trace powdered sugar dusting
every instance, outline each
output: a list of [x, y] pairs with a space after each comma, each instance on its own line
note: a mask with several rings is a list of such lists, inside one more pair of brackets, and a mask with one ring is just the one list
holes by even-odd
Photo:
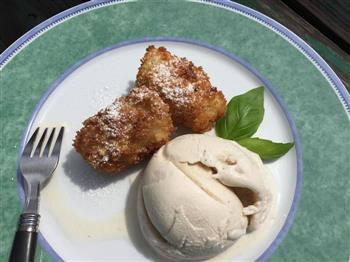
[[106, 162], [105, 163], [109, 161], [109, 155], [105, 155], [104, 157], [103, 155], [102, 162]]
[[[115, 124], [125, 117], [123, 113], [121, 111], [123, 104], [122, 98], [118, 98], [118, 99], [101, 111], [97, 117], [100, 119], [101, 123], [101, 127], [104, 131], [107, 136], [111, 138], [115, 138], [119, 137], [124, 134], [123, 133], [124, 126], [121, 126], [117, 124]], [[105, 147], [107, 148], [109, 145], [106, 144]], [[105, 161], [101, 159], [103, 163]]]
[[[195, 89], [192, 83], [177, 76], [175, 72], [174, 73], [175, 68], [173, 64], [167, 63], [159, 63], [153, 70], [153, 75], [152, 79], [154, 79], [154, 84], [158, 87], [160, 92], [164, 98], [173, 102], [178, 105], [185, 105], [190, 102], [191, 96]], [[173, 63], [177, 64], [179, 61], [175, 57]]]
[[147, 88], [142, 86], [140, 87], [135, 87], [130, 95], [130, 96], [136, 103], [140, 102], [145, 99], [151, 95], [151, 90], [150, 90]]
[[162, 94], [164, 95], [166, 99], [176, 102], [176, 103], [185, 104], [189, 102], [189, 95], [194, 92], [194, 89], [192, 85], [190, 84], [185, 87], [181, 87], [177, 86], [176, 87], [166, 86], [161, 90]]
[[92, 108], [96, 110], [96, 108], [99, 109], [106, 107], [109, 104], [114, 100], [117, 95], [116, 90], [118, 89], [116, 88], [112, 88], [106, 85], [105, 87], [99, 88], [94, 92], [91, 103]]
[[164, 78], [170, 78], [171, 74], [167, 66], [163, 64], [159, 64], [158, 69], [157, 67], [157, 71], [158, 77], [159, 77], [163, 79]]
[[110, 105], [105, 109], [106, 115], [107, 118], [112, 119], [116, 119], [118, 116], [120, 112], [121, 106], [121, 102], [118, 100], [115, 101], [115, 102]]

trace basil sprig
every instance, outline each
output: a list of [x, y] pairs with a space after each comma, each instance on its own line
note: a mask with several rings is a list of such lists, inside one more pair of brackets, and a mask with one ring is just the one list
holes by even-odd
[[227, 110], [225, 116], [217, 121], [216, 126], [216, 131], [219, 136], [226, 139], [235, 140], [239, 140], [244, 138], [251, 137], [257, 130], [264, 117], [264, 87], [259, 87], [254, 89], [253, 89], [244, 94], [233, 97], [227, 106]]
[[277, 143], [270, 141], [272, 140], [268, 140], [257, 138], [247, 138], [237, 141], [239, 144], [245, 147], [251, 151], [258, 153], [262, 160], [269, 160], [278, 158], [284, 155], [285, 153], [289, 151], [289, 149], [293, 147], [294, 143]]
[[219, 137], [237, 141], [239, 144], [256, 153], [260, 156], [262, 160], [270, 160], [278, 158], [285, 154], [293, 147], [294, 143], [277, 143], [272, 141], [259, 138], [250, 138], [256, 132], [262, 121], [264, 116], [264, 88], [262, 86], [251, 90], [241, 95], [236, 96], [231, 99], [227, 106], [227, 109], [224, 117], [217, 121], [215, 126], [216, 132]]

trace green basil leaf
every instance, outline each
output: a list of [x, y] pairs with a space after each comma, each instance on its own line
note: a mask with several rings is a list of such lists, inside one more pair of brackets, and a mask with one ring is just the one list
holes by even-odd
[[223, 118], [219, 119], [216, 123], [215, 129], [218, 136], [226, 139], [237, 140], [249, 137], [251, 137], [257, 130], [264, 117], [264, 88], [262, 86], [251, 90], [241, 95], [233, 97], [228, 104], [226, 112]]
[[260, 156], [262, 160], [270, 160], [278, 158], [284, 155], [285, 154], [293, 147], [294, 143], [276, 143], [272, 141], [258, 138], [246, 138], [241, 140], [237, 141], [239, 144], [256, 153]]

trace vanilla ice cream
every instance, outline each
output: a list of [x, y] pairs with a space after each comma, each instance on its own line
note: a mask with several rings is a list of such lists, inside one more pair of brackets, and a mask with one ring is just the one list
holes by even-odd
[[191, 134], [178, 137], [164, 146], [154, 155], [144, 172], [140, 186], [139, 199], [139, 218], [142, 231], [150, 244], [159, 253], [175, 259], [202, 259], [212, 257], [226, 249], [242, 236], [249, 232], [256, 230], [265, 219], [270, 207], [272, 195], [265, 182], [267, 172], [259, 156], [242, 147], [235, 142], [212, 136]]

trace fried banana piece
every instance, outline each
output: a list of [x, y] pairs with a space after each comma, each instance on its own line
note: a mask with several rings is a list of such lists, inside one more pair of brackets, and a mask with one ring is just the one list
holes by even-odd
[[78, 153], [97, 170], [110, 173], [122, 171], [129, 166], [138, 163], [157, 150], [169, 140], [174, 130], [169, 110], [169, 106], [165, 104], [157, 93], [147, 88], [140, 87], [133, 89], [129, 95], [117, 99], [109, 106], [83, 122], [83, 126], [77, 133], [73, 145]]
[[149, 45], [143, 58], [137, 75], [136, 86], [145, 86], [158, 92], [165, 103], [169, 105], [173, 121], [177, 124], [185, 126], [196, 132], [202, 133], [212, 128], [213, 123], [224, 115], [226, 108], [226, 101], [223, 94], [210, 84], [209, 78], [202, 68], [196, 66], [185, 58], [180, 58], [170, 53], [163, 47], [156, 48]]

